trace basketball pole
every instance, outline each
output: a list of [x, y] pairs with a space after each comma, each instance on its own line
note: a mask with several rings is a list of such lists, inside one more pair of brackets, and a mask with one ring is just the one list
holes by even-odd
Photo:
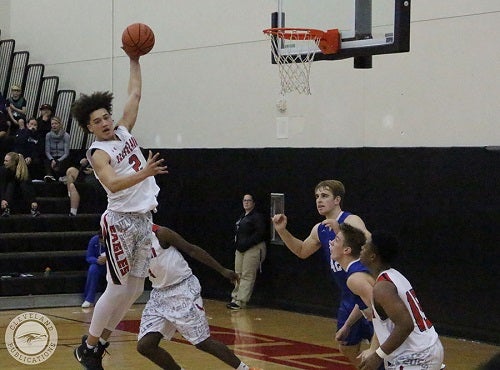
[[282, 18], [283, 14], [282, 0], [278, 0], [278, 12], [277, 25], [276, 27], [280, 28], [284, 27], [283, 16]]
[[[355, 30], [355, 39], [360, 40], [372, 38], [372, 0], [355, 0], [355, 22], [354, 26]], [[358, 56], [354, 57], [354, 69], [372, 69], [372, 55], [366, 56]]]
[[[283, 8], [283, 0], [278, 0], [278, 12], [276, 18], [272, 19], [271, 23], [273, 28], [280, 28], [285, 27]], [[285, 94], [281, 92], [276, 102], [276, 107], [281, 114], [284, 114], [287, 110], [287, 101], [286, 96]], [[283, 41], [278, 41], [281, 42]]]

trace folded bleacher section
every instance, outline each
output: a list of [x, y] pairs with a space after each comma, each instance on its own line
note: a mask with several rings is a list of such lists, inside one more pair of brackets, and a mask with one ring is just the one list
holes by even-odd
[[[82, 201], [78, 216], [74, 217], [68, 216], [69, 200], [65, 183], [55, 183], [34, 183], [35, 188], [42, 213], [40, 217], [34, 218], [27, 214], [0, 218], [0, 309], [81, 304], [79, 296], [83, 290], [88, 266], [85, 257], [88, 241], [98, 231], [100, 215], [107, 205], [85, 202], [85, 195], [81, 193]], [[65, 128], [71, 137], [70, 148], [75, 158], [79, 159], [83, 151], [93, 139], [78, 126], [78, 122], [72, 119], [70, 112], [71, 106], [76, 97], [76, 91], [59, 89], [59, 78], [55, 76], [45, 76], [45, 65], [38, 63], [30, 63], [29, 51], [15, 51], [15, 40], [11, 39], [0, 40], [0, 90], [6, 99], [10, 93], [10, 87], [14, 84], [21, 86], [27, 103], [27, 117], [38, 116], [41, 104], [51, 104], [55, 109], [55, 115], [61, 117]], [[46, 267], [50, 268], [50, 272], [45, 273]]]
[[85, 149], [93, 139], [89, 134], [85, 132], [78, 126], [78, 122], [72, 118], [70, 112], [72, 104], [76, 97], [76, 92], [72, 90], [59, 89], [59, 77], [55, 76], [45, 76], [45, 66], [39, 63], [31, 64], [29, 62], [30, 55], [28, 51], [15, 51], [15, 39], [0, 40], [0, 91], [6, 99], [9, 95], [11, 85], [20, 85], [23, 91], [23, 95], [27, 101], [27, 118], [34, 116], [37, 117], [39, 107], [43, 104], [51, 104], [55, 109], [55, 115], [61, 117], [64, 127], [71, 137], [70, 148], [74, 150], [79, 149]]

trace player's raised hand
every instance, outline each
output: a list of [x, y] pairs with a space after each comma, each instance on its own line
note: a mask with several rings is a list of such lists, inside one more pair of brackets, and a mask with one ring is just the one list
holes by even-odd
[[154, 156], [150, 150], [149, 153], [147, 161], [146, 171], [152, 176], [154, 176], [160, 174], [166, 174], [168, 173], [167, 166], [163, 164], [164, 160], [165, 159], [159, 158], [160, 154], [155, 152]]
[[322, 225], [323, 224], [327, 226], [336, 233], [338, 233], [340, 230], [340, 226], [337, 220], [333, 219], [326, 219], [322, 221]]
[[271, 218], [273, 223], [276, 230], [282, 230], [286, 228], [287, 222], [287, 217], [283, 214], [276, 214]]

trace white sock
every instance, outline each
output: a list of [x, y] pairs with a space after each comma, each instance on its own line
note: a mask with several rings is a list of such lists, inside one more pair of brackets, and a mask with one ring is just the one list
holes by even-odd
[[77, 215], [78, 209], [76, 208], [70, 208], [70, 213], [74, 214], [72, 215]]
[[102, 338], [99, 338], [99, 342], [103, 345], [104, 345], [108, 342]]
[[249, 370], [248, 364], [247, 366], [244, 362], [243, 362], [242, 361], [236, 370]]

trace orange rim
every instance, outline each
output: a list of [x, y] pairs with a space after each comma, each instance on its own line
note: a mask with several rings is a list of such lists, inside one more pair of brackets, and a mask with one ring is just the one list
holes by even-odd
[[324, 31], [316, 29], [304, 28], [271, 28], [263, 30], [263, 33], [285, 39], [292, 40], [318, 40], [322, 38], [324, 34]]

